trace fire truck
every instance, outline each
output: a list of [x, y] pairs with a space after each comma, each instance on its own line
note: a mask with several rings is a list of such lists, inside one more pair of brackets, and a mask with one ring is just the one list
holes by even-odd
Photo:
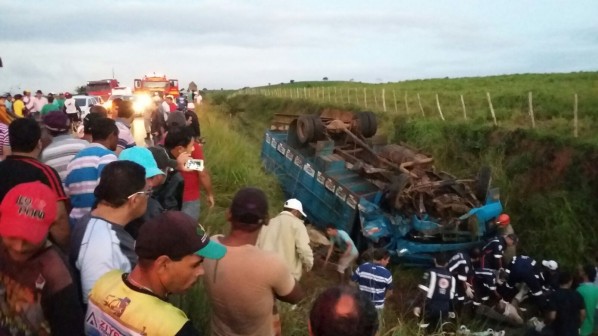
[[88, 81], [86, 87], [86, 94], [93, 96], [100, 96], [105, 102], [111, 94], [113, 89], [119, 86], [119, 82], [115, 79], [101, 79], [103, 80]]
[[164, 95], [164, 96], [171, 95], [175, 98], [179, 96], [178, 79], [168, 79], [166, 75], [153, 73], [145, 75], [142, 79], [134, 79], [134, 93], [137, 94], [142, 93], [146, 93], [152, 95], [155, 93], [160, 93]]

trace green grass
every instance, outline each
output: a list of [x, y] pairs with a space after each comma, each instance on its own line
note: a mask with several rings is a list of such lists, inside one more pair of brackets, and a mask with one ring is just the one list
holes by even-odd
[[486, 94], [490, 93], [493, 106], [499, 125], [503, 127], [520, 127], [531, 128], [531, 122], [528, 112], [528, 93], [532, 92], [534, 113], [537, 128], [564, 135], [573, 133], [573, 124], [574, 94], [578, 94], [578, 115], [580, 126], [579, 134], [581, 138], [596, 137], [594, 130], [598, 122], [598, 72], [579, 72], [573, 73], [538, 74], [522, 74], [484, 77], [431, 79], [378, 84], [330, 81], [298, 82], [265, 86], [249, 89], [243, 92], [258, 93], [269, 96], [308, 100], [338, 106], [349, 105], [378, 112], [383, 112], [382, 90], [385, 90], [386, 113], [414, 119], [424, 118], [420, 109], [420, 101], [426, 119], [440, 120], [436, 99], [437, 94], [445, 120], [453, 121], [464, 120], [460, 95], [464, 96], [468, 121], [478, 123], [493, 123]]

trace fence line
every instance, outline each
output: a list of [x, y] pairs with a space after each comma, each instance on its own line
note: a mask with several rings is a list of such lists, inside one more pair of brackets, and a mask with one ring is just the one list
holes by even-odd
[[[504, 106], [505, 96], [496, 95], [497, 107], [493, 101], [491, 92], [486, 91], [484, 96], [471, 93], [467, 95], [468, 105], [465, 101], [467, 97], [462, 93], [434, 93], [427, 91], [418, 92], [414, 91], [410, 94], [407, 90], [403, 91], [392, 89], [392, 92], [387, 92], [386, 88], [344, 87], [329, 86], [327, 87], [305, 87], [301, 88], [285, 87], [278, 87], [241, 90], [237, 93], [261, 95], [269, 97], [278, 97], [290, 99], [302, 99], [341, 104], [348, 104], [381, 113], [392, 113], [410, 118], [428, 118], [439, 119], [444, 121], [459, 120], [471, 121], [490, 120], [494, 126], [498, 126], [498, 122], [505, 119], [521, 123], [522, 118], [512, 114], [520, 111], [522, 116], [529, 117], [529, 127], [533, 129], [538, 128], [537, 117], [544, 121], [556, 116], [568, 118], [560, 112], [564, 108], [554, 109], [546, 115], [546, 102], [542, 103], [542, 95], [536, 95], [535, 103], [532, 91], [512, 95], [518, 97], [507, 101], [510, 106]], [[577, 138], [580, 132], [579, 98], [577, 93], [573, 93], [573, 115], [568, 117], [572, 119], [573, 136]], [[411, 114], [410, 105], [417, 104], [420, 113]], [[594, 134], [590, 126], [582, 128], [586, 134]], [[434, 109], [438, 110], [438, 116], [428, 112]], [[404, 110], [398, 108], [400, 103], [404, 103]], [[591, 120], [587, 114], [583, 120]], [[543, 121], [540, 126], [547, 124]], [[588, 109], [586, 105], [584, 112]]]

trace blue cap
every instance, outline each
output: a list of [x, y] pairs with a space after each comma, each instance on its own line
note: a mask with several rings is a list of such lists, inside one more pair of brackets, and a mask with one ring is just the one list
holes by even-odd
[[145, 170], [145, 179], [150, 178], [160, 174], [165, 175], [163, 171], [159, 169], [157, 164], [150, 150], [144, 147], [135, 146], [135, 147], [128, 148], [122, 151], [119, 156], [119, 160], [126, 160], [134, 162], [142, 166]]

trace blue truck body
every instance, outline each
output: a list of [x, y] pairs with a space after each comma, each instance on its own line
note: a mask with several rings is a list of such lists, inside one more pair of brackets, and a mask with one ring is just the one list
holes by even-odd
[[458, 219], [464, 222], [475, 218], [473, 222], [476, 227], [471, 230], [450, 232], [450, 237], [416, 237], [413, 233], [433, 229], [439, 226], [437, 219], [424, 216], [406, 215], [395, 211], [391, 212], [381, 206], [383, 191], [369, 180], [353, 170], [347, 169], [347, 162], [334, 153], [335, 143], [329, 140], [319, 141], [311, 146], [299, 148], [289, 145], [287, 131], [266, 131], [262, 146], [261, 158], [264, 168], [277, 176], [286, 197], [300, 199], [310, 222], [321, 228], [331, 223], [349, 233], [359, 246], [374, 246], [386, 248], [392, 256], [401, 258], [403, 262], [417, 264], [430, 264], [432, 254], [439, 252], [464, 250], [482, 242], [490, 234], [489, 225], [502, 211], [502, 206], [496, 189], [489, 193], [483, 205], [473, 209]]

